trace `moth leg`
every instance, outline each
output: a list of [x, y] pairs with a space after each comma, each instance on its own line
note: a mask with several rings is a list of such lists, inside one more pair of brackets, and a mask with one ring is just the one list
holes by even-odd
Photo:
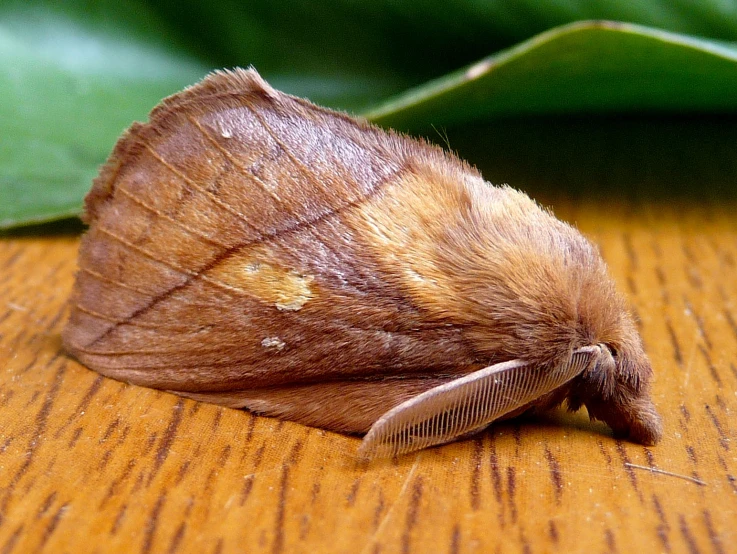
[[536, 366], [524, 360], [514, 360], [492, 365], [426, 391], [393, 408], [377, 420], [363, 440], [358, 453], [364, 457], [392, 456], [452, 441], [483, 428], [500, 417], [524, 405], [557, 388], [583, 372], [601, 353], [599, 346], [590, 346], [575, 350], [567, 362], [556, 367]]

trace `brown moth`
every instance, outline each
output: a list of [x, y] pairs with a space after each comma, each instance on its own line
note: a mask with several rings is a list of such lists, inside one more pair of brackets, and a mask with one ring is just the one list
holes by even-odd
[[213, 73], [200, 83], [164, 100], [151, 114], [148, 124], [135, 124], [122, 136], [86, 198], [85, 220], [90, 226], [81, 244], [70, 319], [63, 336], [67, 351], [89, 367], [111, 378], [340, 432], [367, 433], [360, 451], [367, 456], [392, 455], [450, 441], [483, 429], [496, 419], [553, 408], [566, 400], [571, 411], [585, 405], [591, 417], [605, 421], [617, 434], [648, 445], [659, 440], [662, 425], [649, 397], [652, 370], [625, 302], [617, 292], [597, 249], [574, 228], [554, 218], [523, 193], [486, 183], [475, 169], [439, 148], [273, 90], [253, 69]]

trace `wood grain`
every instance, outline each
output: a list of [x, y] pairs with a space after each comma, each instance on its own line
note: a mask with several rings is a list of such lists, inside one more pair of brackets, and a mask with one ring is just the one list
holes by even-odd
[[[612, 439], [604, 425], [590, 424], [584, 414], [556, 413], [547, 418], [496, 425], [477, 438], [366, 466], [355, 461], [358, 439], [193, 401], [103, 378], [64, 356], [59, 338], [75, 267], [77, 238], [8, 238], [0, 246], [0, 552], [267, 552], [451, 552], [735, 552], [737, 511], [737, 221], [735, 203], [695, 205], [662, 202], [646, 204], [559, 204], [555, 212], [576, 224], [599, 243], [617, 281], [630, 298], [639, 317], [642, 335], [655, 370], [654, 400], [665, 420], [664, 441], [650, 448]], [[654, 473], [636, 466], [661, 469], [678, 475]]]

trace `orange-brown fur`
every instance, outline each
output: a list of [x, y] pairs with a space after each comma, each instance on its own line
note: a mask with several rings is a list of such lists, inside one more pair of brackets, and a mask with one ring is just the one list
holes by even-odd
[[379, 415], [408, 398], [445, 381], [496, 362], [519, 358], [541, 363], [562, 363], [575, 348], [604, 342], [614, 353], [614, 364], [596, 366], [529, 407], [546, 410], [567, 398], [574, 409], [582, 405], [617, 431], [647, 444], [658, 440], [661, 425], [649, 399], [651, 369], [630, 316], [596, 249], [577, 230], [559, 221], [519, 191], [487, 184], [474, 169], [438, 148], [398, 135], [274, 91], [253, 70], [217, 74], [165, 101], [151, 113], [149, 124], [136, 124], [122, 137], [86, 199], [86, 218], [91, 227], [82, 242], [71, 317], [63, 336], [68, 350], [87, 366], [114, 378], [341, 431], [365, 432]]

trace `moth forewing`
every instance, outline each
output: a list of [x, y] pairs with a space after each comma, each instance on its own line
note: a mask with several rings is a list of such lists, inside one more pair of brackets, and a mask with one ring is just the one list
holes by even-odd
[[498, 418], [529, 403], [562, 385], [587, 369], [601, 353], [600, 346], [588, 346], [574, 351], [567, 363], [552, 368], [533, 364], [523, 360], [514, 360], [495, 364], [429, 390], [391, 409], [373, 425], [360, 446], [359, 453], [363, 458], [389, 457], [448, 442], [482, 429]]

